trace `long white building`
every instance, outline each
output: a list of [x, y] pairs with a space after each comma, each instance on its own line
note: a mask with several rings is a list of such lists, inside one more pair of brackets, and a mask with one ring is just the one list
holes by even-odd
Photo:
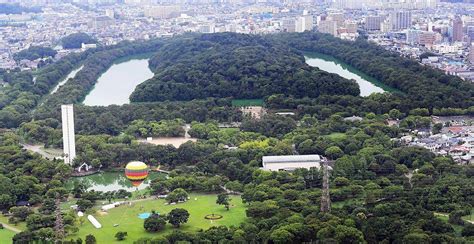
[[286, 155], [284, 156], [263, 156], [262, 161], [263, 169], [271, 171], [282, 171], [280, 170], [288, 171], [292, 171], [298, 168], [304, 168], [309, 169], [314, 167], [320, 169], [321, 157], [318, 155]]
[[74, 113], [72, 103], [67, 105], [61, 105], [62, 117], [62, 123], [63, 141], [64, 163], [71, 165], [73, 161], [76, 156], [75, 145], [75, 141], [74, 118]]

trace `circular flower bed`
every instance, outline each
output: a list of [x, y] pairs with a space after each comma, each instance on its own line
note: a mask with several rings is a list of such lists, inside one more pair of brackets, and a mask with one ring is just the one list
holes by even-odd
[[217, 220], [223, 218], [223, 216], [218, 214], [209, 214], [207, 215], [203, 218], [210, 220]]

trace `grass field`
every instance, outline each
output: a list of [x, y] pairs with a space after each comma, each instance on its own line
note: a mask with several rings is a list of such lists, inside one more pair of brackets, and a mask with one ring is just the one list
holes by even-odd
[[333, 141], [340, 141], [344, 140], [347, 136], [346, 134], [342, 133], [334, 133], [324, 136], [326, 137]]
[[[206, 195], [200, 194], [190, 194], [191, 199], [187, 202], [174, 205], [164, 205], [165, 201], [161, 199], [157, 200], [147, 200], [135, 202], [133, 206], [121, 206], [110, 210], [104, 216], [97, 213], [94, 215], [102, 225], [101, 229], [94, 228], [87, 219], [80, 228], [79, 232], [69, 236], [68, 238], [75, 238], [80, 237], [84, 240], [86, 235], [93, 234], [97, 239], [98, 243], [113, 243], [117, 242], [114, 237], [115, 233], [119, 231], [126, 231], [128, 235], [127, 239], [119, 243], [131, 243], [135, 240], [141, 237], [154, 237], [169, 233], [175, 228], [168, 224], [164, 230], [157, 233], [149, 233], [144, 230], [143, 226], [144, 220], [138, 218], [138, 214], [154, 210], [164, 214], [175, 208], [183, 208], [188, 210], [190, 217], [188, 222], [180, 227], [180, 230], [192, 232], [209, 228], [213, 226], [225, 225], [227, 226], [238, 225], [246, 218], [244, 205], [241, 200], [240, 196], [232, 196], [231, 204], [233, 205], [228, 212], [223, 206], [215, 203], [217, 197], [213, 194]], [[203, 216], [213, 213], [223, 215], [222, 219], [215, 221], [206, 220]], [[113, 227], [114, 224], [119, 224], [119, 227]]]
[[264, 104], [264, 103], [263, 99], [234, 99], [236, 100], [232, 100], [232, 106], [237, 107], [258, 106], [263, 106]]
[[[436, 218], [437, 218], [443, 221], [444, 222], [448, 223], [448, 220], [449, 218], [447, 214], [435, 213], [434, 213]], [[460, 234], [463, 228], [462, 226], [456, 225], [451, 224], [451, 225], [456, 233], [456, 235], [460, 236]]]
[[364, 199], [350, 199], [348, 200], [341, 201], [335, 202], [331, 202], [331, 207], [336, 208], [342, 208], [347, 205], [359, 205], [364, 204]]
[[0, 243], [5, 244], [12, 243], [12, 238], [15, 234], [14, 232], [6, 229], [0, 229]]
[[[26, 227], [26, 222], [20, 222], [15, 225], [13, 224], [9, 224], [10, 225], [13, 227], [14, 227], [20, 230], [24, 230], [28, 229]], [[0, 215], [0, 222], [3, 223], [8, 224], [8, 218], [9, 217], [6, 217], [2, 215]]]

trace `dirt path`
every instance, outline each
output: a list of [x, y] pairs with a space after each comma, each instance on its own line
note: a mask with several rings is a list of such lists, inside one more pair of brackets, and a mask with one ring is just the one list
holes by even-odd
[[408, 170], [410, 171], [406, 174], [405, 173], [405, 177], [407, 177], [409, 181], [410, 186], [413, 187], [412, 179], [413, 175], [413, 171], [412, 170]]
[[[449, 214], [442, 213], [436, 212], [434, 212], [434, 215], [442, 216], [447, 217], [449, 217]], [[463, 219], [465, 221], [469, 223], [474, 224], [474, 221]]]
[[44, 158], [52, 160], [54, 158], [58, 158], [61, 156], [59, 155], [55, 155], [50, 153], [43, 149], [41, 145], [32, 145], [24, 143], [21, 143], [21, 144], [24, 148], [24, 149], [28, 150], [32, 152], [38, 153], [44, 157]]
[[21, 232], [21, 230], [17, 228], [4, 223], [0, 222], [0, 224], [2, 224], [4, 228], [12, 231], [16, 233], [17, 233]]

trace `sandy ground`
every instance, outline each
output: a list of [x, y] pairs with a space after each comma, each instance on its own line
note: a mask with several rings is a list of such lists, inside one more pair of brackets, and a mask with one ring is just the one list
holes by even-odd
[[194, 138], [178, 137], [162, 137], [160, 138], [154, 138], [153, 140], [149, 141], [148, 141], [145, 139], [144, 139], [139, 140], [139, 142], [144, 143], [150, 143], [156, 145], [172, 145], [177, 148], [181, 145], [189, 141], [195, 142], [198, 140]]
[[33, 152], [38, 153], [44, 157], [44, 158], [49, 159], [58, 158], [62, 158], [62, 153], [60, 149], [49, 149], [51, 148], [46, 149], [41, 145], [35, 145], [25, 144], [21, 144], [24, 148], [28, 150]]
[[254, 118], [256, 119], [260, 119], [265, 113], [266, 112], [264, 108], [260, 106], [251, 106], [247, 107], [242, 107], [241, 110], [244, 115], [249, 115]]

